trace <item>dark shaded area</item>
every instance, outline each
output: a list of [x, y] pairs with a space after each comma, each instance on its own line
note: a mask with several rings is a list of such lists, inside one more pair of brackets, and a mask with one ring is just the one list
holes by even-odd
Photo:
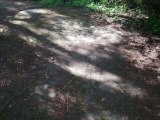
[[143, 4], [148, 8], [148, 11], [152, 13], [153, 11], [157, 14], [160, 15], [159, 12], [160, 14], [160, 7], [159, 9], [160, 3], [160, 1], [158, 0], [149, 1], [151, 0], [145, 0], [144, 2], [143, 0]]

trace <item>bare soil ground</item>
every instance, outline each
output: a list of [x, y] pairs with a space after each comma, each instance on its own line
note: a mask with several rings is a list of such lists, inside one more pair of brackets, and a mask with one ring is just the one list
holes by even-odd
[[132, 26], [123, 26], [118, 23], [114, 23], [106, 16], [100, 19], [98, 18], [99, 13], [93, 11], [84, 13], [83, 8], [75, 7], [67, 7], [47, 8], [41, 7], [32, 2], [20, 0], [0, 0], [0, 119], [3, 120], [57, 120], [160, 120], [160, 53], [160, 37], [151, 34], [149, 31]]

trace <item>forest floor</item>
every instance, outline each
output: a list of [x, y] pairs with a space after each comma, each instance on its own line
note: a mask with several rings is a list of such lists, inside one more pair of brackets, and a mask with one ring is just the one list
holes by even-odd
[[152, 35], [148, 30], [133, 28], [137, 25], [129, 26], [124, 26], [118, 23], [113, 22], [106, 16], [100, 19], [99, 15], [100, 13], [92, 11], [88, 12], [83, 12], [83, 8], [77, 7], [60, 7], [52, 8], [38, 7], [35, 3], [22, 0], [0, 0], [0, 120], [57, 120], [160, 120], [160, 42], [160, 37]]

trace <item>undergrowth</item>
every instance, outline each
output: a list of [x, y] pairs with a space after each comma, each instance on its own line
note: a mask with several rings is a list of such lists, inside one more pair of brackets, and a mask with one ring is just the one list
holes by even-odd
[[160, 34], [160, 18], [156, 16], [159, 16], [155, 14], [146, 14], [148, 13], [144, 10], [144, 6], [142, 5], [137, 6], [133, 8], [129, 7], [129, 5], [122, 2], [116, 3], [118, 2], [113, 2], [113, 0], [111, 0], [112, 2], [106, 4], [106, 0], [100, 0], [100, 2], [96, 3], [95, 4], [94, 0], [40, 0], [40, 3], [43, 5], [51, 7], [60, 6], [69, 6], [84, 7], [84, 10], [81, 12], [89, 12], [91, 9], [95, 11], [100, 11], [104, 16], [104, 14], [107, 15], [113, 19], [114, 22], [114, 20], [116, 21], [118, 20], [123, 22], [119, 22], [123, 24], [124, 24], [124, 20], [118, 16], [124, 15], [122, 16], [127, 16], [132, 17], [132, 22], [140, 22], [139, 19], [140, 17], [144, 15], [147, 17], [143, 18], [143, 23], [145, 26], [146, 27], [153, 31], [153, 33], [158, 34]]
[[160, 17], [156, 16], [158, 15], [152, 14], [151, 14], [148, 19], [144, 19], [146, 20], [144, 21], [147, 27], [149, 27], [154, 33], [159, 34], [160, 34]]

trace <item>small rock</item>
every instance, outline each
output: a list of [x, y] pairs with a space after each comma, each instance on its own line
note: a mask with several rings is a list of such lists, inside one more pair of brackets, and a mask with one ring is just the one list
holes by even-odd
[[105, 98], [102, 98], [102, 102], [105, 101]]
[[36, 66], [32, 66], [29, 68], [33, 69], [36, 69]]
[[53, 56], [52, 58], [51, 56], [50, 59], [54, 60]]
[[56, 96], [56, 95], [55, 91], [50, 91], [48, 95], [50, 98], [55, 98]]

